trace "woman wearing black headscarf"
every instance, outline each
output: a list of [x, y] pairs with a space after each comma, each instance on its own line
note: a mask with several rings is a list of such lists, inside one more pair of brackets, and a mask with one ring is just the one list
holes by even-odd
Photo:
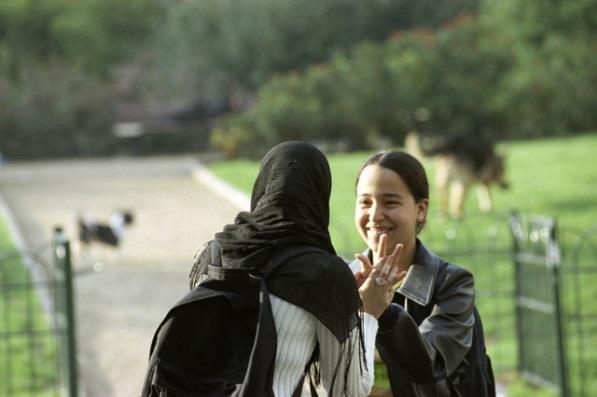
[[[400, 254], [399, 248], [377, 262], [372, 276], [365, 283], [365, 287], [376, 277], [389, 281], [367, 289], [360, 300], [354, 277], [344, 261], [336, 255], [328, 231], [331, 176], [326, 157], [315, 146], [300, 142], [286, 142], [272, 148], [264, 157], [252, 192], [250, 212], [242, 212], [200, 251], [191, 275], [192, 292], [182, 303], [212, 300], [214, 296], [224, 296], [235, 309], [235, 319], [242, 317], [245, 323], [233, 325], [223, 320], [219, 334], [213, 331], [213, 321], [226, 305], [208, 315], [212, 322], [198, 325], [194, 334], [204, 339], [221, 338], [215, 344], [222, 347], [250, 338], [252, 342], [251, 359], [237, 371], [223, 370], [214, 376], [212, 362], [193, 363], [193, 377], [205, 383], [233, 383], [233, 395], [254, 396], [300, 396], [304, 376], [310, 376], [312, 386], [320, 382], [330, 396], [367, 396], [373, 383], [373, 356], [377, 319], [390, 303], [393, 294], [391, 285], [398, 281], [397, 266]], [[237, 331], [248, 323], [251, 333]], [[201, 395], [226, 395], [202, 390]], [[242, 372], [242, 379], [225, 379], [237, 375]], [[184, 390], [197, 391], [194, 385]], [[157, 363], [161, 358], [152, 356]], [[162, 341], [157, 336], [157, 346]], [[221, 331], [230, 335], [221, 336]]]

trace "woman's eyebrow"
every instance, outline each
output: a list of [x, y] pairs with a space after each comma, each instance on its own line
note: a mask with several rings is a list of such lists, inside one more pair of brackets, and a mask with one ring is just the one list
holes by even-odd
[[[401, 194], [397, 193], [382, 193], [382, 195], [381, 196], [385, 198], [398, 198], [400, 199], [404, 197]], [[374, 196], [374, 194], [368, 193], [364, 192], [366, 193], [357, 193], [357, 197], [369, 197]]]

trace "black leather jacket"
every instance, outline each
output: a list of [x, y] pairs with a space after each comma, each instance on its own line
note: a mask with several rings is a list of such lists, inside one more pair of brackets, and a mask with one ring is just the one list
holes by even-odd
[[[402, 397], [421, 396], [441, 396], [461, 395], [451, 386], [458, 381], [458, 375], [467, 364], [465, 357], [471, 348], [473, 337], [473, 326], [475, 322], [474, 291], [473, 275], [468, 271], [452, 264], [447, 263], [427, 249], [418, 239], [414, 261], [408, 271], [407, 276], [395, 294], [394, 301], [380, 318], [376, 346], [388, 369], [393, 395]], [[351, 268], [356, 267], [353, 261]]]

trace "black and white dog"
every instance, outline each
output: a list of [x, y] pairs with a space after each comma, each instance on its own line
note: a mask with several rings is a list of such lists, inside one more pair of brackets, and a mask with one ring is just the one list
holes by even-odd
[[87, 250], [92, 244], [96, 244], [115, 249], [119, 248], [121, 244], [125, 230], [133, 223], [134, 218], [132, 212], [128, 211], [117, 211], [111, 215], [107, 222], [100, 222], [87, 216], [79, 215], [77, 217], [78, 241], [80, 249], [82, 252]]

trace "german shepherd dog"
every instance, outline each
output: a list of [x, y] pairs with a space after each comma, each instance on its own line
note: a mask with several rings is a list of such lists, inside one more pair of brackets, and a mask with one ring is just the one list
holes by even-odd
[[435, 181], [438, 193], [440, 211], [444, 214], [454, 218], [460, 218], [464, 212], [464, 205], [467, 194], [472, 185], [478, 185], [478, 202], [481, 212], [488, 212], [492, 210], [492, 203], [490, 191], [491, 184], [495, 184], [504, 189], [510, 188], [505, 173], [505, 157], [497, 154], [493, 142], [482, 135], [475, 136], [464, 134], [456, 134], [447, 136], [440, 141], [430, 144], [423, 144], [418, 133], [409, 133], [405, 140], [405, 147], [408, 152], [420, 159], [427, 157], [433, 159], [435, 174]]

